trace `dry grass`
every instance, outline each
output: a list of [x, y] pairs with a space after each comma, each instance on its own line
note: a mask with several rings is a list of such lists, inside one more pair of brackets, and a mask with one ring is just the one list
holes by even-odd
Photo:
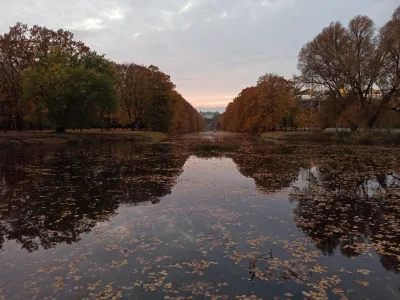
[[266, 132], [261, 134], [261, 138], [266, 139], [264, 140], [285, 141], [317, 141], [315, 142], [330, 141], [333, 134], [329, 133], [314, 132], [306, 131], [307, 132], [301, 131], [289, 131], [285, 132], [281, 131], [277, 131], [273, 132]]
[[400, 133], [389, 130], [365, 130], [367, 129], [352, 133], [348, 132], [340, 132], [334, 135], [334, 141], [339, 144], [360, 145], [377, 145], [396, 146], [400, 145]]

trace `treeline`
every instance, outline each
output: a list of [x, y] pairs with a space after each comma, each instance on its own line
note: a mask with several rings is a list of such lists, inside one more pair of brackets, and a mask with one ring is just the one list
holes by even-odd
[[72, 33], [61, 29], [57, 31], [38, 26], [29, 27], [24, 24], [18, 23], [6, 33], [0, 36], [0, 127], [4, 130], [13, 130], [54, 128], [61, 132], [68, 128], [74, 129], [127, 127], [133, 129], [144, 129], [174, 133], [184, 133], [202, 130], [204, 126], [203, 119], [199, 113], [176, 91], [175, 86], [169, 77], [154, 66], [147, 67], [133, 63], [117, 64], [96, 53], [80, 41], [76, 41]]
[[235, 131], [258, 131], [273, 130], [277, 128], [296, 127], [348, 127], [354, 131], [360, 128], [400, 126], [400, 7], [394, 11], [391, 19], [377, 31], [373, 21], [367, 16], [355, 16], [346, 27], [339, 22], [332, 23], [301, 49], [298, 58], [298, 68], [301, 72], [300, 76], [294, 76], [291, 81], [277, 75], [268, 74], [260, 78], [256, 86], [244, 89], [228, 106], [226, 111], [220, 119], [220, 125], [223, 129]]

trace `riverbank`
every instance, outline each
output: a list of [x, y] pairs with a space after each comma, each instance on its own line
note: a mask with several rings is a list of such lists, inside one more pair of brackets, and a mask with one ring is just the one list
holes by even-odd
[[64, 144], [69, 145], [80, 145], [93, 144], [111, 141], [128, 141], [148, 143], [155, 143], [163, 141], [168, 137], [167, 134], [159, 132], [147, 132], [124, 130], [101, 131], [100, 129], [91, 129], [89, 130], [77, 131], [69, 130], [65, 133], [57, 133], [53, 131], [31, 131], [0, 133], [0, 148], [26, 147], [28, 146], [53, 145], [60, 145]]
[[365, 145], [388, 146], [396, 146], [400, 145], [400, 133], [396, 131], [382, 130], [362, 130], [357, 132], [304, 132], [300, 131], [282, 132], [269, 132], [263, 133], [259, 136], [264, 140], [278, 142], [297, 142], [322, 143], [346, 145]]
[[280, 131], [273, 132], [265, 132], [260, 135], [261, 138], [265, 140], [276, 141], [299, 141], [320, 142], [332, 142], [334, 137], [335, 133], [318, 132], [300, 131], [290, 131], [286, 132]]

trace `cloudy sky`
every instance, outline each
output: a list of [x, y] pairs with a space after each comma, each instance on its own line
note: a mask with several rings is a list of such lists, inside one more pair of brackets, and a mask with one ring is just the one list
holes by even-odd
[[359, 14], [367, 14], [380, 26], [389, 19], [399, 0], [145, 0], [14, 0], [10, 1], [0, 0], [0, 33], [5, 32], [18, 21], [32, 25], [36, 24], [55, 29], [61, 28], [71, 30], [77, 38], [83, 41], [98, 52], [117, 62], [133, 62], [146, 65], [158, 65], [163, 72], [170, 74], [180, 93], [196, 107], [211, 107], [224, 106], [245, 87], [254, 85], [258, 77], [267, 72], [274, 72], [289, 77], [296, 72], [297, 55], [302, 45], [314, 37], [321, 29], [332, 21], [340, 20], [346, 24], [352, 16]]

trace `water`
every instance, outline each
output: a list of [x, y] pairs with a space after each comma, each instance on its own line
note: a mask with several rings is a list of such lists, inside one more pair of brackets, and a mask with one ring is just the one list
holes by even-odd
[[190, 151], [187, 145], [190, 141], [178, 140], [157, 145], [109, 144], [92, 148], [35, 148], [0, 152], [0, 299], [220, 299], [299, 299], [304, 298], [326, 299], [398, 299], [400, 279], [400, 152], [394, 148], [358, 148], [310, 145], [288, 146], [243, 142], [242, 151], [223, 156], [203, 155]]

